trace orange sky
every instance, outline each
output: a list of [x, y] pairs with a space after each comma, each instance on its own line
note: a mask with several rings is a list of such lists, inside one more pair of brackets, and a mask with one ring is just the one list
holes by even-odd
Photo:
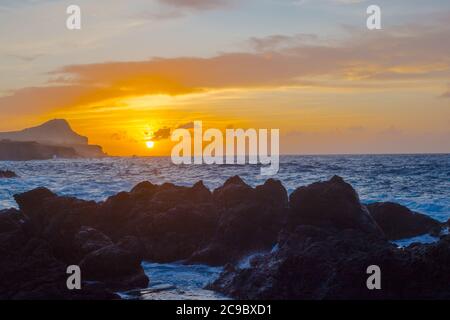
[[[27, 64], [17, 68], [17, 78], [11, 77], [10, 87], [0, 89], [0, 131], [14, 130], [37, 124], [53, 118], [66, 118], [77, 132], [89, 136], [91, 143], [102, 145], [107, 153], [114, 155], [169, 155], [172, 144], [167, 137], [158, 135], [197, 120], [203, 121], [205, 127], [228, 128], [279, 128], [281, 132], [281, 153], [375, 153], [450, 152], [450, 43], [450, 27], [444, 18], [449, 13], [433, 13], [434, 19], [427, 19], [425, 24], [415, 23], [394, 24], [380, 31], [373, 32], [363, 28], [344, 26], [342, 34], [331, 39], [319, 32], [313, 36], [296, 32], [280, 35], [265, 29], [265, 35], [244, 40], [244, 46], [239, 45], [225, 52], [188, 56], [182, 51], [165, 58], [132, 58], [135, 51], [146, 51], [139, 46], [139, 39], [130, 40], [122, 57], [115, 59], [103, 53], [91, 61], [83, 61], [66, 54], [53, 52], [58, 63], [48, 65], [44, 73], [38, 58], [31, 58]], [[5, 52], [0, 52], [3, 60], [0, 69], [9, 70]], [[90, 44], [86, 44], [80, 57], [90, 56]], [[203, 10], [219, 10], [206, 7], [188, 11], [194, 15]], [[145, 141], [151, 139], [155, 141], [154, 149], [146, 148]], [[160, 40], [159, 47], [169, 47], [173, 45]], [[111, 35], [105, 43], [114, 43], [115, 36]], [[214, 24], [209, 19], [204, 24]], [[350, 5], [342, 10], [351, 10]]]

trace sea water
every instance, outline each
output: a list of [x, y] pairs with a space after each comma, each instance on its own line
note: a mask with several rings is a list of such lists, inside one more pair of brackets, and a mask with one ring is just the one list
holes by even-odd
[[[66, 160], [61, 159], [44, 161], [0, 162], [0, 170], [12, 170], [21, 177], [16, 179], [0, 179], [0, 210], [17, 206], [12, 195], [43, 186], [48, 188], [60, 195], [67, 195], [89, 200], [101, 201], [121, 191], [128, 191], [139, 182], [147, 180], [157, 184], [171, 182], [180, 185], [189, 186], [201, 179], [209, 189], [220, 187], [230, 176], [239, 175], [249, 184], [253, 186], [263, 183], [267, 177], [261, 176], [259, 165], [173, 165], [168, 157], [158, 157], [118, 158]], [[323, 180], [327, 180], [334, 175], [341, 176], [357, 190], [363, 203], [369, 203], [379, 201], [394, 201], [406, 206], [412, 210], [426, 214], [442, 222], [450, 219], [450, 154], [439, 155], [340, 155], [318, 156], [281, 156], [280, 161], [280, 171], [274, 178], [279, 179], [290, 193], [300, 186]], [[224, 297], [203, 289], [206, 284], [214, 279], [222, 269], [203, 266], [186, 266], [182, 264], [156, 264], [144, 262], [143, 266], [151, 280], [151, 286], [146, 290], [126, 293], [123, 297], [149, 299], [220, 299]], [[437, 240], [427, 235], [395, 242], [399, 245], [403, 246], [415, 241], [430, 242]]]

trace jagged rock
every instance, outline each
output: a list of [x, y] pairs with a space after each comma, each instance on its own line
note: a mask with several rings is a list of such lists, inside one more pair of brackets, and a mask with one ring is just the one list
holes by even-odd
[[[450, 282], [450, 236], [444, 237], [438, 243], [428, 245], [416, 244], [404, 249], [399, 249], [385, 238], [377, 223], [372, 219], [365, 207], [360, 204], [358, 195], [351, 186], [338, 177], [333, 177], [330, 181], [317, 183], [297, 189], [290, 197], [290, 210], [288, 222], [280, 233], [276, 250], [254, 257], [247, 268], [228, 267], [209, 288], [240, 299], [408, 299], [450, 298], [450, 290], [448, 286]], [[366, 283], [368, 277], [367, 268], [372, 265], [380, 266], [382, 274], [382, 290], [368, 290]]]
[[348, 229], [353, 229], [376, 235], [383, 237], [383, 232], [371, 216], [365, 206], [361, 204], [358, 195], [351, 185], [347, 183], [340, 177], [335, 176], [328, 181], [322, 182], [317, 182], [307, 186], [297, 188], [290, 196], [290, 212], [289, 216], [288, 227], [294, 228], [298, 225], [310, 225], [333, 228], [341, 230]]
[[63, 119], [54, 119], [39, 126], [18, 131], [10, 132], [0, 132], [0, 160], [14, 161], [51, 159], [55, 157], [62, 158], [76, 158], [81, 157], [94, 158], [106, 156], [101, 147], [96, 145], [88, 145], [88, 138], [80, 135], [73, 131], [68, 122]]
[[105, 283], [107, 287], [116, 290], [125, 290], [147, 287], [149, 281], [141, 266], [141, 258], [134, 253], [122, 248], [118, 245], [113, 244], [91, 252], [80, 262], [80, 268], [82, 271], [84, 278], [88, 280], [97, 280]]
[[[428, 245], [417, 244], [413, 247], [401, 250], [375, 235], [369, 234], [353, 229], [348, 229], [339, 231], [326, 228], [305, 225], [297, 227], [294, 231], [284, 232], [280, 239], [278, 250], [257, 257], [252, 260], [249, 268], [227, 268], [213, 284], [209, 285], [208, 288], [239, 299], [305, 299], [309, 300], [334, 299], [450, 299], [450, 291], [448, 284], [450, 280], [450, 237], [443, 238], [439, 243]], [[367, 268], [372, 265], [378, 265], [381, 270], [381, 290], [368, 290], [366, 283], [368, 277]]]
[[442, 224], [428, 216], [414, 212], [399, 204], [390, 202], [384, 202], [382, 203], [374, 203], [367, 206], [371, 215], [389, 239], [394, 240], [413, 237], [428, 233], [439, 233]]
[[[64, 265], [79, 264], [81, 260], [88, 268], [87, 279], [101, 282], [97, 287], [102, 287], [102, 283], [105, 290], [120, 288], [125, 290], [137, 288], [141, 285], [145, 287], [149, 281], [140, 265], [142, 255], [121, 247], [122, 243], [115, 246], [111, 238], [92, 226], [96, 226], [102, 218], [99, 205], [92, 201], [85, 201], [69, 197], [60, 197], [45, 188], [39, 188], [34, 190], [14, 196], [26, 221], [25, 226], [29, 233], [29, 237], [38, 237], [47, 243], [51, 251], [52, 258]], [[116, 266], [120, 263], [119, 268], [112, 265], [113, 271], [105, 279], [103, 275], [95, 274], [95, 259], [96, 255], [108, 257], [109, 262], [113, 261]], [[123, 270], [130, 270], [129, 274]], [[101, 268], [100, 263], [97, 268]]]
[[47, 241], [34, 237], [27, 229], [26, 217], [16, 210], [4, 210], [0, 212], [0, 265], [0, 299], [18, 300], [29, 299], [56, 299], [60, 300], [65, 299], [118, 299], [118, 296], [105, 288], [99, 287], [83, 281], [81, 290], [68, 290], [66, 285], [67, 275], [66, 271], [67, 265], [54, 257], [52, 248]]
[[[140, 183], [129, 192], [122, 192], [100, 203], [58, 196], [44, 187], [14, 196], [20, 208], [0, 212], [0, 298], [10, 299], [29, 298], [60, 298], [64, 299], [85, 298], [118, 298], [111, 291], [146, 287], [149, 281], [141, 266], [142, 258], [157, 262], [171, 262], [187, 259], [186, 263], [205, 263], [213, 265], [225, 265], [224, 272], [211, 288], [237, 298], [254, 299], [338, 299], [450, 298], [448, 286], [450, 271], [450, 237], [443, 237], [439, 243], [428, 245], [415, 244], [401, 250], [389, 242], [377, 222], [383, 227], [388, 237], [393, 238], [390, 226], [401, 221], [413, 221], [415, 226], [425, 218], [409, 213], [388, 215], [393, 205], [380, 204], [368, 206], [375, 219], [361, 203], [355, 190], [340, 177], [298, 188], [288, 199], [287, 192], [279, 181], [269, 179], [262, 185], [252, 188], [236, 175], [212, 193], [200, 182], [191, 187], [182, 187], [171, 184], [155, 185], [149, 182]], [[70, 264], [79, 264], [82, 271], [83, 291], [70, 293], [65, 286], [66, 268]], [[373, 263], [382, 268], [383, 290], [368, 291], [366, 287], [366, 268]], [[254, 252], [266, 252], [251, 259], [249, 267], [241, 269], [231, 264]]]
[[216, 233], [208, 245], [194, 253], [189, 259], [189, 263], [206, 263], [212, 265], [222, 265], [228, 262], [235, 262], [251, 252], [269, 250], [275, 244], [278, 233], [284, 222], [287, 212], [287, 192], [280, 182], [272, 179], [266, 181], [264, 185], [252, 188], [236, 176], [227, 180], [223, 186], [215, 190], [213, 194], [216, 204], [222, 208]]
[[18, 229], [23, 221], [23, 218], [19, 211], [15, 209], [7, 209], [5, 210], [0, 210], [0, 233], [10, 232]]
[[224, 184], [224, 185], [214, 190], [213, 194], [215, 202], [222, 206], [226, 208], [230, 207], [254, 200], [255, 198], [255, 190], [244, 182], [239, 176], [235, 176], [228, 179]]
[[146, 258], [160, 262], [168, 262], [186, 259], [202, 246], [208, 242], [215, 232], [217, 223], [218, 216], [216, 210], [213, 206], [194, 206], [185, 204], [170, 209], [164, 212], [154, 215], [148, 222], [146, 226], [140, 229], [141, 235], [141, 239], [144, 239], [144, 245], [146, 249]]
[[78, 250], [81, 258], [88, 254], [92, 252], [113, 244], [112, 240], [107, 236], [101, 232], [91, 227], [83, 226], [80, 230], [75, 236], [74, 241], [74, 245]]
[[92, 201], [85, 201], [70, 197], [60, 197], [45, 188], [39, 188], [22, 194], [15, 195], [16, 200], [22, 213], [29, 219], [29, 223], [35, 236], [44, 238], [52, 245], [56, 258], [60, 259], [68, 263], [75, 263], [79, 261], [79, 252], [74, 248], [75, 236], [79, 231], [82, 226], [94, 225], [97, 209], [97, 204]]

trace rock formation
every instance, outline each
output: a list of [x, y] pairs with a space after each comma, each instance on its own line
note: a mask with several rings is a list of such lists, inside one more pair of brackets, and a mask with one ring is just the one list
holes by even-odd
[[[122, 192], [99, 203], [59, 196], [44, 187], [14, 196], [20, 208], [0, 211], [0, 298], [9, 299], [115, 299], [117, 291], [146, 287], [149, 281], [141, 266], [141, 261], [200, 263], [225, 266], [224, 272], [209, 288], [235, 298], [252, 299], [355, 299], [450, 298], [450, 236], [443, 236], [439, 242], [432, 244], [415, 244], [401, 250], [388, 240], [404, 236], [412, 237], [431, 230], [436, 235], [441, 224], [433, 219], [416, 214], [399, 205], [387, 203], [369, 205], [369, 209], [361, 203], [355, 190], [340, 177], [298, 188], [288, 197], [286, 190], [278, 180], [269, 179], [262, 185], [251, 187], [236, 175], [212, 192], [200, 182], [189, 188], [166, 183], [159, 186], [146, 181], [137, 185], [129, 192]], [[83, 290], [70, 292], [65, 286], [67, 265], [80, 265], [83, 275]], [[366, 268], [371, 265], [378, 265], [382, 271], [382, 290], [368, 290], [366, 286]], [[253, 253], [250, 266], [239, 268], [239, 261]]]
[[92, 145], [88, 145], [88, 138], [80, 135], [73, 131], [69, 124], [66, 120], [56, 119], [47, 122], [39, 126], [18, 131], [0, 133], [0, 160], [35, 160], [50, 159], [54, 157], [63, 158], [92, 157], [92, 158], [105, 156], [100, 146]]

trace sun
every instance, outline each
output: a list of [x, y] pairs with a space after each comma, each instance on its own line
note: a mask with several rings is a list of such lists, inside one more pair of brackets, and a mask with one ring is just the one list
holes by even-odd
[[155, 144], [154, 141], [146, 141], [146, 146], [148, 149], [152, 149], [153, 148]]

